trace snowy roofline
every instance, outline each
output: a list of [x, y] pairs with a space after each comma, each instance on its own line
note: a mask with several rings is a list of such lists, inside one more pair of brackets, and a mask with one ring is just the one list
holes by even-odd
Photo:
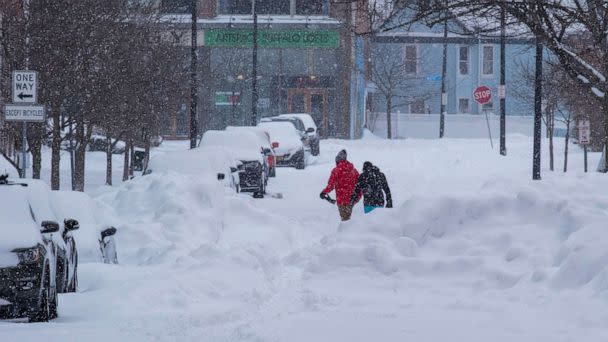
[[[279, 15], [258, 15], [258, 25], [262, 26], [266, 26], [275, 24], [280, 25], [302, 25], [319, 26], [319, 25], [336, 27], [342, 25], [342, 21], [326, 16], [301, 16]], [[220, 15], [216, 17], [207, 19], [198, 19], [197, 22], [199, 24], [212, 26], [217, 25], [227, 26], [232, 25], [236, 26], [253, 24], [253, 15]], [[169, 24], [191, 24], [191, 15], [166, 15], [161, 17], [161, 22]]]

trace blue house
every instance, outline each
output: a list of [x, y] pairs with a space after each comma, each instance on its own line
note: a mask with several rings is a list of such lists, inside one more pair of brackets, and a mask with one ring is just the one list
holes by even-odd
[[[500, 35], [476, 35], [473, 30], [458, 20], [448, 21], [446, 90], [448, 114], [481, 114], [485, 111], [498, 114], [500, 110], [498, 94], [500, 79]], [[394, 95], [392, 103], [393, 112], [417, 114], [440, 114], [442, 68], [444, 33], [443, 25], [429, 27], [423, 23], [416, 23], [407, 27], [375, 35], [373, 39], [372, 48], [376, 51], [388, 51], [404, 63], [405, 75]], [[529, 98], [526, 98], [526, 89], [533, 89], [526, 74], [526, 66], [534, 66], [534, 39], [520, 36], [506, 38], [506, 115], [533, 115], [533, 91], [529, 91]], [[492, 102], [480, 106], [474, 99], [473, 93], [476, 87], [484, 85], [492, 90]], [[386, 109], [386, 100], [384, 94], [378, 91], [371, 95], [372, 111], [383, 113]], [[372, 65], [377, 68], [387, 59], [372, 58]], [[372, 76], [372, 82], [382, 82]], [[376, 89], [380, 88], [380, 84], [376, 84]]]

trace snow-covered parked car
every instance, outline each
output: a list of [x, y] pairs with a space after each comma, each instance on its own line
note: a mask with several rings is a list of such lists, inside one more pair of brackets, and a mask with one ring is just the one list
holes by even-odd
[[33, 189], [29, 183], [10, 183], [5, 177], [1, 177], [0, 182], [0, 254], [0, 318], [28, 318], [32, 321], [47, 321], [57, 316], [57, 295], [58, 291], [57, 252], [56, 236], [60, 234], [60, 224], [55, 220], [46, 220], [48, 213], [36, 211], [46, 196], [48, 200], [48, 194], [44, 192], [39, 193], [40, 186]]
[[[76, 220], [80, 227], [74, 234], [78, 234], [78, 253], [74, 254], [76, 260], [80, 259], [87, 262], [106, 262], [111, 259], [113, 263], [117, 263], [116, 251], [117, 249], [113, 237], [117, 230], [115, 227], [118, 223], [115, 218], [115, 213], [109, 208], [94, 200], [88, 195], [82, 192], [68, 191], [51, 191], [51, 204], [55, 213], [59, 217], [70, 217]], [[77, 271], [77, 262], [74, 271], [75, 279], [74, 284], [76, 287], [78, 282]], [[64, 223], [69, 224], [69, 219]]]
[[310, 114], [304, 113], [290, 113], [288, 114], [282, 114], [277, 117], [282, 118], [294, 118], [300, 120], [304, 126], [308, 139], [310, 145], [311, 153], [314, 157], [320, 154], [320, 137], [318, 133], [318, 129], [316, 124], [314, 120]]
[[269, 117], [262, 118], [261, 122], [288, 122], [292, 124], [300, 136], [300, 138], [303, 143], [305, 151], [312, 153], [311, 139], [306, 131], [306, 128], [303, 121], [299, 118], [295, 117], [288, 117], [275, 116]]
[[267, 177], [276, 177], [276, 156], [270, 140], [270, 135], [265, 131], [256, 127], [248, 126], [228, 126], [225, 130], [239, 133], [237, 132], [252, 132], [258, 137], [261, 148], [263, 153], [267, 159], [268, 168], [267, 169]]
[[59, 231], [51, 236], [56, 247], [57, 266], [56, 277], [57, 290], [59, 293], [72, 292], [76, 292], [77, 282], [77, 270], [78, 254], [75, 240], [73, 236], [73, 231], [79, 229], [80, 226], [78, 221], [69, 216], [65, 216], [60, 213], [55, 211], [56, 206], [53, 202], [53, 196], [47, 184], [41, 181], [28, 179], [25, 182], [30, 193], [29, 204], [35, 219], [40, 222], [44, 221], [57, 222], [59, 225]]
[[233, 157], [231, 152], [222, 147], [206, 147], [204, 146], [190, 150], [178, 151], [156, 155], [149, 162], [146, 173], [166, 172], [171, 171], [199, 177], [207, 177], [211, 180], [219, 179], [227, 186], [238, 192], [240, 191], [238, 167], [242, 163]]
[[238, 168], [240, 192], [252, 192], [254, 197], [259, 198], [263, 198], [266, 191], [268, 168], [267, 160], [259, 144], [259, 139], [254, 133], [249, 132], [221, 131], [211, 130], [202, 135], [201, 146], [207, 148], [221, 148], [229, 152], [233, 158], [241, 162]]
[[300, 135], [292, 123], [284, 121], [272, 121], [259, 123], [257, 127], [262, 129], [269, 133], [274, 149], [276, 156], [276, 164], [279, 166], [292, 166], [298, 169], [305, 169], [306, 165], [306, 157], [303, 142]]

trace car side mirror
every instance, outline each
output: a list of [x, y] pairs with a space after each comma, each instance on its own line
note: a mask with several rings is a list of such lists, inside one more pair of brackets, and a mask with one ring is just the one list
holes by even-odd
[[271, 145], [273, 149], [274, 149], [279, 147], [279, 143], [277, 142], [273, 142]]
[[51, 221], [43, 221], [41, 224], [41, 233], [45, 234], [48, 233], [53, 233], [59, 231], [59, 225], [57, 222]]
[[102, 240], [107, 237], [112, 236], [116, 234], [117, 230], [115, 227], [109, 227], [101, 232], [101, 236]]
[[73, 219], [65, 219], [64, 222], [65, 230], [67, 231], [71, 231], [76, 230], [80, 228], [79, 223], [77, 220]]
[[230, 171], [233, 173], [238, 171], [238, 168], [234, 167], [230, 167]]
[[315, 129], [311, 127], [309, 127], [306, 131], [306, 133], [314, 133], [315, 131]]
[[225, 174], [223, 173], [218, 173], [217, 176], [218, 181], [221, 181], [225, 179]]

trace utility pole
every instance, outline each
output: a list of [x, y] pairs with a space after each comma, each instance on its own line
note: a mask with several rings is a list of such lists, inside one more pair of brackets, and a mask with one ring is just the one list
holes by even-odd
[[541, 180], [541, 131], [542, 109], [542, 91], [543, 45], [537, 37], [536, 41], [535, 90], [534, 105], [535, 109], [534, 126], [533, 160], [533, 180]]
[[501, 31], [500, 54], [500, 84], [499, 88], [500, 108], [500, 155], [507, 156], [506, 143], [506, 85], [505, 66], [506, 62], [505, 57], [506, 25], [506, 5], [505, 0], [503, 0], [501, 11]]
[[[30, 14], [29, 12], [30, 0], [24, 0], [25, 31], [25, 70], [29, 70], [30, 66], [30, 43], [29, 24]], [[21, 163], [20, 178], [26, 178], [27, 174], [27, 121], [23, 121], [22, 124], [22, 161]]]
[[444, 138], [445, 122], [445, 118], [447, 103], [446, 83], [447, 65], [447, 47], [448, 25], [447, 12], [446, 10], [445, 15], [443, 38], [443, 58], [442, 63], [441, 96], [440, 121], [439, 138]]
[[191, 64], [190, 68], [191, 74], [190, 82], [191, 90], [190, 119], [190, 148], [193, 149], [197, 146], [198, 129], [197, 110], [198, 95], [197, 78], [197, 45], [197, 0], [191, 0]]
[[257, 9], [256, 0], [253, 0], [253, 41], [252, 64], [252, 102], [251, 104], [252, 108], [251, 125], [256, 127], [258, 118], [257, 117], [258, 97], [257, 74], [257, 64], [258, 42], [258, 34]]

